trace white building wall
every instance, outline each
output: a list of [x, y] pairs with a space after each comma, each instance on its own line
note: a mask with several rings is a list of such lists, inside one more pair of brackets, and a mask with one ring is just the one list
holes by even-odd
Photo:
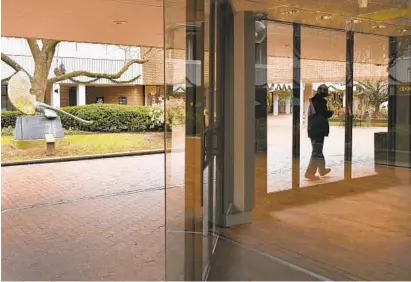
[[[125, 58], [125, 53], [122, 49], [115, 45], [97, 44], [85, 43], [65, 42], [61, 42], [57, 47], [55, 56], [62, 57], [88, 58], [93, 59], [122, 60]], [[2, 52], [9, 55], [32, 55], [25, 39], [15, 38], [9, 38], [1, 37], [1, 44]], [[131, 54], [133, 58], [140, 58], [140, 47], [131, 47]]]

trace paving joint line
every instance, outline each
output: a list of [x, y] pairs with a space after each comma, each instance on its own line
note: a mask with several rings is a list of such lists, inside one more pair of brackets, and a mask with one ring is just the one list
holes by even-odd
[[[139, 189], [129, 190], [117, 192], [96, 195], [80, 197], [72, 199], [66, 200], [61, 200], [50, 202], [40, 203], [31, 205], [14, 207], [2, 209], [1, 214], [15, 211], [19, 211], [46, 207], [72, 203], [89, 200], [93, 200], [112, 197], [126, 195], [130, 195], [139, 193], [150, 192], [165, 190], [163, 186], [156, 186], [158, 187], [153, 187], [146, 189]], [[173, 186], [166, 189], [171, 189], [181, 187], [179, 186]]]

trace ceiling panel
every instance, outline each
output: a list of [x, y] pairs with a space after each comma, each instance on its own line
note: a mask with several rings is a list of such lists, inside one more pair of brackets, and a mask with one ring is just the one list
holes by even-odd
[[[345, 33], [327, 30], [311, 28], [302, 28], [302, 59], [309, 59], [331, 61], [338, 61], [345, 62], [346, 58], [346, 52]], [[355, 40], [354, 51], [355, 62], [360, 63], [366, 63], [380, 65], [384, 65], [388, 63], [388, 38], [379, 36], [359, 34], [356, 34], [354, 40]], [[267, 47], [269, 56], [293, 58], [293, 33], [292, 26], [287, 24], [281, 24], [269, 21], [268, 26]]]
[[[2, 36], [47, 38], [71, 41], [107, 43], [127, 45], [163, 46], [163, 0], [31, 0], [2, 0]], [[356, 31], [381, 35], [411, 35], [410, 0], [369, 0], [368, 8], [360, 8], [357, 0], [232, 0], [235, 10], [240, 11], [248, 10], [267, 13], [269, 19], [347, 30], [351, 29]], [[177, 29], [174, 42], [181, 42], [184, 47], [184, 29], [186, 0], [166, 0], [165, 23], [167, 30]], [[121, 25], [114, 24], [115, 20], [127, 22]], [[320, 18], [325, 16], [332, 16], [328, 21]], [[351, 22], [354, 18], [361, 22], [355, 24]], [[296, 14], [290, 14], [294, 9]]]
[[233, 0], [233, 4], [236, 11], [244, 11], [248, 10], [266, 14], [268, 19], [291, 22], [337, 29], [348, 30], [380, 35], [392, 36], [411, 35], [411, 1], [407, 0], [369, 0], [366, 8], [361, 8], [358, 3], [358, 0], [260, 0]]
[[[82, 42], [105, 43], [128, 45], [163, 46], [163, 15], [162, 0], [35, 0], [2, 0], [2, 12], [1, 16], [2, 28], [2, 36], [17, 37], [28, 37], [53, 39]], [[125, 24], [115, 24], [119, 21]]]

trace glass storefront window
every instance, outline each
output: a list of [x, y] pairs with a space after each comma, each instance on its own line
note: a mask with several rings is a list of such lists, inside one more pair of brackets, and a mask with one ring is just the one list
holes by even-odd
[[292, 188], [292, 162], [293, 108], [293, 71], [292, 67], [293, 55], [293, 29], [292, 25], [282, 24], [272, 22], [268, 22], [267, 27], [267, 82], [268, 86], [267, 97], [267, 145], [268, 149], [267, 154], [267, 193], [276, 192]]
[[374, 175], [376, 172], [376, 165], [383, 160], [379, 160], [379, 153], [375, 150], [384, 145], [388, 132], [388, 73], [389, 41], [387, 37], [380, 37], [362, 34], [355, 34], [354, 43], [354, 80], [353, 105], [353, 135], [352, 146], [353, 150], [352, 163], [352, 178]]
[[[321, 178], [320, 182], [324, 183], [336, 181], [344, 179], [344, 145], [345, 127], [344, 123], [345, 115], [345, 96], [346, 88], [345, 84], [346, 74], [346, 33], [329, 30], [302, 27], [301, 34], [301, 110], [301, 128], [300, 167], [301, 171], [300, 178], [302, 187], [315, 185], [319, 183], [317, 179], [309, 179], [319, 177], [328, 172], [327, 169], [332, 169], [327, 175]], [[313, 138], [308, 138], [308, 125], [310, 101], [318, 92], [319, 85], [325, 85], [328, 89], [328, 97], [326, 97], [328, 109], [334, 113], [329, 119], [329, 129], [324, 139], [325, 134], [321, 133], [322, 125], [314, 125], [312, 131], [315, 136], [318, 131], [320, 136]], [[321, 160], [321, 152], [324, 157], [324, 161]], [[313, 153], [313, 145], [315, 150]]]
[[[197, 7], [184, 7], [185, 13], [177, 12], [172, 16], [181, 15], [174, 28], [166, 24], [166, 61], [174, 67], [166, 70], [167, 94], [179, 83], [177, 77], [182, 73], [187, 84], [184, 99], [184, 114], [180, 147], [169, 145], [178, 141], [174, 124], [168, 135], [166, 207], [167, 272], [170, 279], [205, 278], [220, 280], [329, 280], [405, 278], [407, 274], [401, 268], [407, 265], [405, 252], [399, 251], [400, 245], [406, 251], [410, 242], [404, 237], [407, 231], [404, 225], [409, 213], [407, 209], [410, 174], [406, 168], [410, 167], [410, 94], [409, 57], [409, 41], [404, 37], [389, 37], [361, 34], [350, 24], [342, 25], [348, 29], [333, 29], [347, 21], [343, 16], [335, 17], [303, 11], [288, 12], [278, 9], [266, 15], [254, 14], [236, 0], [233, 6], [216, 4], [217, 18], [214, 37], [211, 29], [212, 15], [208, 2], [197, 1]], [[322, 141], [308, 134], [312, 109], [322, 112], [326, 103], [330, 112], [328, 132]], [[267, 41], [251, 40], [249, 15], [267, 26]], [[315, 16], [317, 23], [329, 21], [321, 27], [303, 24], [299, 15]], [[320, 163], [307, 173], [314, 147], [314, 160], [324, 154], [325, 164]], [[270, 15], [278, 15], [291, 22], [270, 21]], [[169, 39], [181, 27], [180, 40]], [[183, 50], [179, 59], [171, 49]], [[318, 91], [326, 93], [322, 99], [315, 98]], [[383, 255], [380, 251], [381, 246], [391, 247]], [[168, 10], [184, 8], [174, 4]], [[174, 186], [170, 185], [178, 178], [181, 182]], [[219, 44], [209, 44], [216, 37]], [[178, 61], [183, 72], [177, 72]], [[196, 9], [196, 16], [189, 14]], [[248, 150], [251, 143], [255, 150]], [[400, 235], [392, 235], [395, 229]]]

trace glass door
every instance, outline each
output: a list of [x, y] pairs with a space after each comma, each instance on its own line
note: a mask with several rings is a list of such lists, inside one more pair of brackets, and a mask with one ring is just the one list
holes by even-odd
[[206, 44], [204, 52], [205, 63], [204, 72], [204, 83], [205, 87], [204, 104], [204, 116], [203, 161], [203, 216], [203, 272], [202, 279], [207, 280], [211, 265], [211, 261], [214, 248], [217, 242], [216, 229], [216, 170], [218, 153], [217, 146], [217, 119], [215, 107], [216, 103], [216, 73], [215, 69], [216, 63], [216, 44], [215, 40], [216, 28], [216, 1], [212, 0], [208, 1], [204, 1], [204, 7], [205, 13], [204, 22], [205, 26], [204, 41]]
[[195, 1], [186, 1], [164, 0], [164, 45], [164, 56], [166, 99], [165, 105], [166, 111], [166, 200], [165, 204], [166, 216], [166, 280], [206, 280], [210, 268], [213, 248], [216, 242], [214, 238], [215, 222], [216, 136], [215, 101], [215, 51], [214, 34], [215, 26], [214, 22], [215, 8], [214, 1], [199, 0]]

